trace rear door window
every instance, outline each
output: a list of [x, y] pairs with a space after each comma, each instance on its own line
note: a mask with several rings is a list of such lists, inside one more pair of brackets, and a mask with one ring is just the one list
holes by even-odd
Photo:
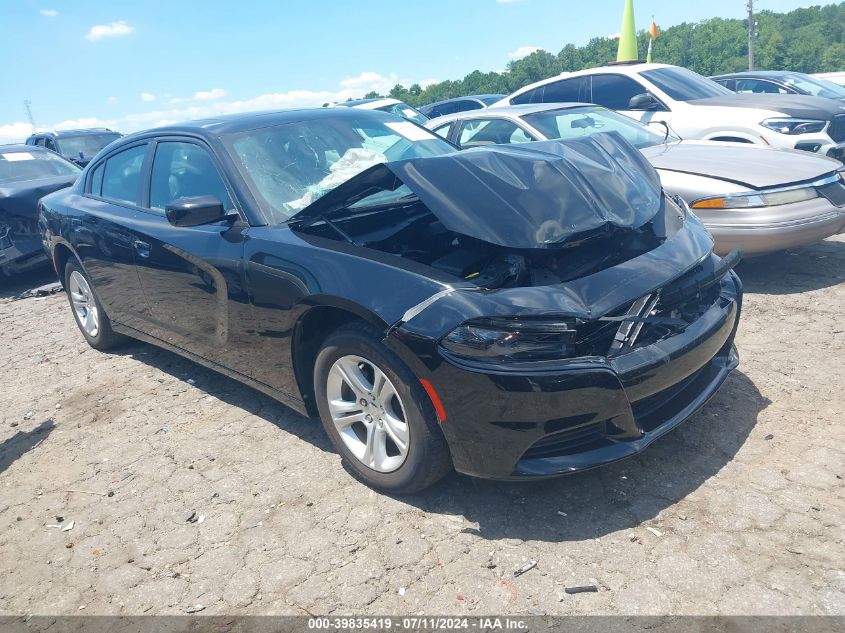
[[614, 110], [628, 110], [630, 101], [634, 97], [646, 92], [645, 88], [635, 81], [623, 75], [607, 74], [592, 75], [592, 97], [589, 102]]
[[560, 103], [583, 102], [587, 101], [586, 88], [586, 77], [577, 77], [570, 79], [566, 79], [550, 83], [522, 94], [511, 100], [512, 104], [543, 103]]
[[112, 201], [129, 203], [135, 205], [141, 205], [141, 191], [142, 171], [148, 145], [144, 144], [124, 150], [113, 155], [106, 160], [103, 174], [101, 196]]

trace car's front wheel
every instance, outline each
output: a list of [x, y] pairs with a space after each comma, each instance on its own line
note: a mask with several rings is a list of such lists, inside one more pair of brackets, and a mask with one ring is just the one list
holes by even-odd
[[90, 346], [100, 351], [110, 349], [124, 342], [127, 338], [116, 333], [112, 330], [110, 321], [94, 292], [91, 282], [81, 265], [76, 259], [72, 258], [67, 263], [65, 269], [64, 285], [75, 320], [81, 332]]
[[362, 321], [341, 328], [327, 338], [317, 356], [314, 373], [316, 399], [322, 422], [333, 443], [351, 470], [368, 485], [383, 491], [396, 494], [409, 494], [426, 488], [444, 476], [451, 468], [450, 454], [431, 403], [415, 376], [400, 359], [381, 342], [377, 331]]

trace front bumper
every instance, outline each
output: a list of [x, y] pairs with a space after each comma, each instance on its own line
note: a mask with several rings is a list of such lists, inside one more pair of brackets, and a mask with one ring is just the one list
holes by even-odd
[[430, 376], [448, 415], [442, 427], [448, 441], [456, 470], [470, 475], [495, 479], [541, 478], [565, 474], [599, 466], [636, 454], [689, 417], [713, 395], [739, 361], [733, 343], [741, 306], [741, 285], [734, 272], [722, 278], [718, 300], [683, 332], [616, 357], [585, 357], [534, 370], [514, 368], [480, 369], [452, 361], [441, 363]]
[[845, 207], [836, 207], [827, 198], [822, 197], [812, 200], [784, 205], [743, 210], [739, 209], [721, 210], [699, 209], [694, 210], [714, 237], [715, 243], [714, 251], [721, 256], [736, 248], [740, 248], [745, 256], [758, 255], [811, 244], [845, 231]]
[[20, 233], [15, 227], [20, 228], [24, 226], [24, 222], [18, 222], [13, 225], [8, 224], [0, 220], [0, 270], [8, 274], [24, 272], [44, 264], [48, 260], [42, 245], [41, 240], [33, 226], [33, 232]]

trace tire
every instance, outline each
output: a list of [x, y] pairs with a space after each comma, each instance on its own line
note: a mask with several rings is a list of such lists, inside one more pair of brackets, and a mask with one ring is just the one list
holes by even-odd
[[[382, 343], [378, 331], [364, 322], [354, 322], [338, 329], [326, 339], [317, 355], [314, 371], [315, 397], [323, 426], [347, 467], [355, 476], [371, 487], [390, 494], [411, 494], [429, 487], [451, 471], [452, 463], [445, 437], [439, 426], [433, 405], [417, 379], [400, 358]], [[350, 387], [357, 382], [357, 390]]]
[[74, 318], [80, 331], [90, 346], [101, 351], [109, 350], [126, 342], [128, 337], [116, 333], [112, 330], [111, 323], [93, 289], [93, 284], [77, 259], [71, 258], [66, 264], [64, 274], [64, 286]]

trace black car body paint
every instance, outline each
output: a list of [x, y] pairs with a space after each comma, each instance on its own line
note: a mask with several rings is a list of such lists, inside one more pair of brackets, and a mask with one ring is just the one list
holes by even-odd
[[[545, 148], [403, 161], [369, 170], [319, 199], [286, 224], [270, 224], [235, 166], [223, 138], [229, 133], [305, 119], [371, 116], [377, 121], [400, 119], [342, 108], [236, 117], [156, 130], [122, 139], [97, 158], [74, 189], [47, 197], [43, 203], [43, 233], [58, 268], [71, 255], [79, 257], [112, 321], [114, 329], [170, 349], [260, 389], [303, 413], [315, 414], [308, 353], [319, 328], [356, 317], [373, 324], [418, 379], [430, 381], [449, 415], [442, 426], [458, 471], [496, 478], [552, 476], [594, 466], [633, 454], [688, 417], [713, 394], [737, 362], [733, 341], [741, 303], [740, 281], [712, 252], [713, 240], [695, 217], [653, 188], [658, 177], [634, 149], [618, 139], [548, 144]], [[100, 161], [128, 147], [177, 138], [198, 144], [212, 152], [242, 219], [180, 229], [147, 208], [149, 193], [136, 204], [116, 204], [86, 193], [86, 181]], [[469, 321], [493, 318], [535, 320], [567, 318], [577, 323], [580, 355], [552, 360], [515, 362], [478, 362], [456, 357], [440, 343], [451, 331]], [[547, 199], [578, 193], [582, 202], [615, 200], [613, 210], [594, 203], [583, 217], [565, 205], [545, 211], [555, 230], [514, 233], [514, 246], [507, 246], [507, 216], [496, 217], [464, 196], [447, 214], [451, 196], [438, 196], [437, 189], [456, 191], [467, 179], [484, 183], [489, 195], [506, 192], [502, 212], [519, 206], [518, 190], [540, 190]], [[655, 303], [654, 321], [645, 322], [637, 340], [625, 341], [621, 353], [608, 354], [621, 320], [638, 298], [665, 291], [672, 302]], [[352, 212], [347, 201], [365, 196], [365, 190], [395, 188], [404, 180], [418, 195], [387, 208]], [[483, 228], [475, 235], [499, 234], [494, 243], [448, 229], [457, 215]], [[501, 157], [514, 165], [542, 167], [515, 177], [510, 171], [488, 172], [484, 166], [502, 166]], [[642, 208], [620, 208], [634, 191]], [[523, 227], [538, 220], [527, 201]], [[587, 180], [581, 174], [588, 154], [595, 170]], [[567, 232], [559, 218], [571, 212], [576, 220]], [[548, 175], [532, 182], [523, 176], [531, 172]], [[666, 329], [671, 320], [684, 320], [686, 326]], [[473, 272], [456, 277], [455, 269]]]

